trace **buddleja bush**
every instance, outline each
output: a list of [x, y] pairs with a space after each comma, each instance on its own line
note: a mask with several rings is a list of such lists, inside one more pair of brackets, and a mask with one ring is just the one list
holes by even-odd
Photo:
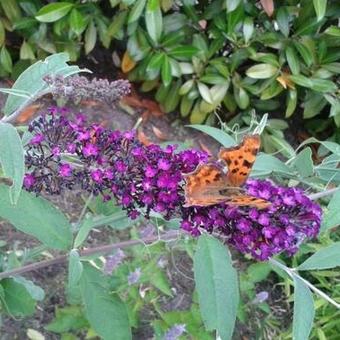
[[[337, 191], [331, 200], [322, 218], [322, 208], [312, 200], [332, 194], [336, 189], [325, 190], [330, 183], [339, 184], [338, 165], [340, 156], [339, 145], [333, 142], [311, 139], [304, 142], [291, 158], [284, 161], [263, 153], [258, 156], [252, 174], [245, 186], [246, 193], [272, 202], [270, 208], [262, 210], [246, 207], [230, 207], [223, 204], [206, 207], [184, 207], [183, 176], [208, 160], [207, 153], [191, 149], [180, 151], [174, 146], [143, 145], [137, 139], [134, 131], [114, 131], [104, 128], [99, 124], [88, 124], [85, 116], [77, 114], [66, 108], [51, 108], [32, 121], [26, 129], [21, 126], [19, 131], [12, 123], [24, 108], [42, 95], [48, 93], [70, 99], [93, 95], [98, 99], [116, 101], [130, 90], [127, 81], [108, 82], [97, 80], [93, 82], [73, 74], [83, 71], [75, 66], [68, 66], [66, 54], [56, 54], [32, 66], [22, 74], [11, 89], [0, 89], [8, 95], [0, 125], [0, 150], [1, 174], [7, 184], [0, 184], [0, 216], [20, 231], [40, 241], [43, 247], [29, 250], [20, 256], [15, 249], [1, 253], [0, 272], [0, 300], [1, 312], [12, 317], [21, 317], [33, 314], [37, 301], [44, 300], [44, 290], [23, 276], [26, 272], [68, 260], [68, 276], [65, 282], [65, 292], [70, 306], [56, 310], [56, 319], [47, 326], [48, 330], [66, 335], [73, 331], [80, 332], [88, 331], [88, 337], [97, 335], [105, 339], [131, 339], [131, 327], [138, 327], [138, 316], [144, 304], [152, 306], [159, 317], [152, 322], [156, 338], [176, 339], [182, 335], [211, 339], [216, 332], [222, 340], [231, 339], [236, 319], [245, 322], [246, 304], [240, 301], [240, 291], [263, 307], [269, 293], [263, 292], [254, 297], [254, 285], [273, 270], [289, 284], [294, 286], [294, 313], [292, 333], [295, 339], [308, 339], [313, 326], [314, 304], [312, 292], [338, 309], [340, 305], [314, 284], [301, 276], [299, 272], [336, 268], [339, 264], [339, 243], [331, 242], [329, 230], [340, 223], [338, 207], [340, 197]], [[166, 248], [162, 241], [176, 240], [177, 245], [192, 255], [196, 291], [190, 311], [164, 313], [158, 301], [159, 292], [170, 297], [176, 294], [170, 287], [163, 270]], [[84, 208], [77, 222], [72, 224], [62, 212], [41, 195], [62, 195], [68, 190], [80, 190], [88, 195]], [[131, 228], [131, 240], [90, 248], [84, 247], [90, 231], [103, 225], [111, 225], [115, 230]], [[227, 132], [210, 127], [198, 126], [226, 147], [233, 145], [239, 130]], [[325, 155], [321, 164], [313, 165], [309, 143], [321, 143]], [[229, 248], [235, 252], [239, 264], [243, 259], [236, 251], [253, 263], [245, 272], [235, 269]], [[312, 251], [303, 242], [318, 237], [325, 247], [318, 246], [311, 256], [305, 256]], [[38, 262], [45, 250], [60, 250], [59, 258]], [[291, 268], [284, 262], [301, 249], [301, 253]], [[264, 116], [253, 132], [261, 133], [268, 117]], [[135, 246], [127, 261], [125, 252], [128, 246]], [[87, 92], [83, 93], [79, 84], [86, 86]], [[149, 248], [142, 245], [157, 242]], [[141, 227], [148, 220], [147, 228]], [[88, 208], [92, 213], [84, 214]]]
[[[156, 98], [166, 113], [178, 109], [183, 117], [190, 116], [191, 123], [202, 123], [221, 104], [230, 112], [240, 112], [254, 109], [265, 112], [281, 109], [287, 118], [297, 111], [303, 113], [303, 118], [311, 118], [325, 111], [336, 125], [340, 125], [340, 110], [338, 85], [340, 32], [338, 25], [340, 6], [337, 0], [293, 0], [288, 2], [232, 0], [199, 1], [129, 0], [110, 0], [112, 17], [108, 2], [59, 1], [45, 5], [39, 1], [3, 0], [0, 7], [2, 14], [0, 24], [0, 63], [7, 72], [12, 71], [12, 59], [5, 42], [5, 29], [19, 34], [24, 40], [20, 49], [20, 58], [27, 61], [58, 51], [67, 51], [75, 60], [82, 50], [87, 54], [92, 51], [98, 39], [107, 48], [117, 45], [115, 40], [122, 40], [126, 50], [122, 62], [123, 72], [129, 72], [129, 80], [142, 82], [142, 91], [156, 90]], [[23, 65], [21, 61], [15, 69], [22, 69]]]

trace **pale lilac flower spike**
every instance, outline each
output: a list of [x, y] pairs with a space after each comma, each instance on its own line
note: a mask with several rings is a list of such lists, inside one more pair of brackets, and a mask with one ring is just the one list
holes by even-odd
[[110, 255], [106, 258], [106, 260], [103, 271], [105, 275], [111, 275], [114, 270], [121, 264], [123, 260], [126, 256], [124, 252], [119, 248], [118, 248], [115, 253], [116, 254]]
[[136, 268], [135, 271], [129, 273], [127, 280], [128, 278], [128, 285], [132, 285], [137, 283], [139, 280], [141, 276], [141, 268]]
[[186, 325], [184, 324], [176, 324], [170, 328], [166, 333], [164, 336], [164, 340], [177, 340], [185, 331], [186, 333]]

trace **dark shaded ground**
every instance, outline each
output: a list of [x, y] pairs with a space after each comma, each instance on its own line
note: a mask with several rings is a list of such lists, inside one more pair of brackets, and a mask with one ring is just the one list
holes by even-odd
[[[14, 320], [5, 316], [0, 333], [0, 340], [21, 339], [27, 339], [26, 331], [29, 327], [42, 333], [46, 339], [59, 339], [60, 337], [45, 330], [44, 326], [50, 322], [54, 316], [54, 311], [56, 306], [62, 307], [65, 303], [64, 288], [63, 284], [67, 273], [65, 265], [58, 265], [24, 275], [45, 289], [46, 299], [40, 303], [34, 316], [23, 320]], [[174, 256], [168, 258], [167, 274], [172, 286], [177, 292], [175, 298], [162, 300], [163, 310], [184, 310], [190, 306], [192, 293], [194, 286], [191, 260], [185, 253], [174, 252]], [[198, 141], [208, 146], [211, 151], [216, 152], [219, 146], [209, 137], [183, 126], [184, 125], [169, 114], [168, 116], [156, 117], [150, 116], [147, 122], [140, 127], [151, 142], [165, 142], [157, 137], [154, 132], [156, 127], [168, 141], [181, 141], [199, 147]], [[136, 123], [141, 112], [134, 110], [128, 113], [118, 106], [113, 107], [93, 102], [76, 108], [89, 117], [90, 121], [103, 122], [106, 126], [114, 129], [125, 130], [131, 129]], [[60, 197], [49, 197], [72, 221], [76, 221], [82, 209], [82, 200], [79, 193], [72, 192]], [[17, 231], [5, 222], [0, 222], [0, 240], [8, 241], [8, 249], [12, 248], [13, 244], [17, 241], [19, 249], [28, 248], [39, 244], [33, 239]], [[259, 315], [255, 315], [253, 322], [246, 326], [239, 325], [234, 339], [255, 339], [252, 326], [254, 326]], [[106, 244], [112, 236], [112, 230], [102, 228], [100, 233], [91, 234], [88, 244], [92, 246], [96, 244]], [[152, 332], [146, 320], [136, 332], [134, 338], [144, 340], [152, 338]], [[114, 70], [109, 74], [106, 67], [101, 68], [104, 60], [97, 62], [92, 61], [93, 65], [85, 65], [93, 69], [97, 64], [99, 77], [105, 75], [109, 78], [115, 78], [116, 74]], [[51, 99], [45, 98], [42, 102], [45, 107], [51, 105]], [[149, 311], [145, 311], [141, 319], [148, 320]], [[276, 287], [273, 296], [282, 295], [282, 290], [278, 292]], [[129, 236], [120, 232], [119, 238], [123, 239]], [[0, 108], [3, 104], [3, 97], [0, 93]], [[104, 61], [108, 60], [109, 56], [105, 55]]]

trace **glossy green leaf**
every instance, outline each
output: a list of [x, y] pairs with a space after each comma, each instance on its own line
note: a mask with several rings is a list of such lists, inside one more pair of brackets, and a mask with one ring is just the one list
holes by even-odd
[[129, 13], [128, 22], [130, 24], [138, 20], [142, 14], [145, 7], [146, 1], [147, 0], [137, 0]]
[[320, 270], [332, 268], [340, 266], [340, 241], [327, 247], [321, 249], [316, 252], [306, 260], [302, 264], [298, 266], [297, 270]]
[[290, 69], [292, 73], [293, 74], [295, 75], [300, 73], [300, 70], [299, 59], [298, 59], [294, 49], [290, 46], [289, 45], [286, 49], [286, 58]]
[[294, 300], [293, 323], [293, 339], [300, 340], [308, 340], [313, 325], [313, 321], [315, 313], [313, 297], [307, 285], [300, 279], [296, 276], [294, 276]]
[[62, 18], [69, 13], [69, 12], [74, 6], [75, 5], [69, 2], [58, 2], [56, 3], [51, 3], [47, 5], [46, 5], [39, 10], [35, 17], [38, 21], [43, 22], [49, 23], [50, 22], [54, 22]]
[[[173, 57], [176, 58], [190, 58], [195, 55], [198, 51], [198, 50], [196, 47], [187, 45], [188, 46], [179, 46], [169, 50], [168, 55]], [[181, 68], [186, 66], [187, 67], [188, 65], [187, 65], [183, 63], [180, 64]], [[184, 74], [188, 74], [188, 72], [185, 72], [185, 69], [184, 72]]]
[[198, 241], [197, 250], [194, 256], [194, 271], [196, 287], [202, 317], [207, 330], [216, 330], [222, 340], [227, 340], [232, 338], [236, 319], [236, 314], [239, 301], [239, 296], [237, 272], [233, 267], [229, 251], [226, 246], [221, 243], [214, 237], [207, 235], [201, 235]]
[[5, 29], [3, 25], [1, 19], [0, 22], [0, 47], [4, 44], [5, 40]]
[[226, 4], [227, 12], [231, 12], [233, 11], [238, 7], [241, 2], [241, 0], [226, 0]]
[[278, 68], [270, 64], [261, 63], [263, 64], [258, 64], [251, 67], [246, 71], [247, 76], [251, 78], [258, 79], [265, 79], [269, 78], [273, 76], [277, 73], [278, 69]]
[[56, 249], [66, 250], [71, 246], [72, 240], [71, 226], [64, 215], [48, 201], [25, 191], [22, 191], [16, 205], [12, 205], [9, 199], [9, 187], [0, 184], [0, 216], [8, 221], [19, 230], [36, 238], [47, 246]]
[[159, 42], [162, 35], [163, 25], [163, 23], [162, 12], [161, 12], [159, 0], [148, 0], [145, 13], [145, 22], [148, 34], [149, 34], [151, 38], [155, 43]]
[[197, 84], [199, 92], [204, 100], [208, 103], [211, 104], [213, 104], [213, 100], [209, 89], [208, 86], [203, 83], [199, 82]]
[[85, 38], [84, 36], [85, 42], [85, 54], [89, 54], [94, 48], [97, 40], [97, 30], [93, 20], [91, 20], [85, 32]]
[[0, 66], [2, 66], [5, 71], [9, 73], [13, 71], [12, 70], [13, 65], [11, 56], [9, 52], [5, 46], [2, 46], [0, 50]]
[[236, 102], [240, 109], [244, 110], [245, 109], [249, 106], [250, 102], [250, 99], [248, 93], [242, 88], [235, 88], [234, 86], [234, 97]]
[[12, 22], [13, 22], [20, 19], [21, 15], [20, 7], [18, 6], [18, 2], [15, 0], [1, 0], [0, 3], [1, 6], [7, 18]]
[[296, 108], [297, 104], [297, 91], [292, 89], [290, 89], [287, 94], [287, 98], [286, 103], [287, 105], [285, 114], [286, 118], [290, 117], [294, 112]]
[[319, 21], [323, 19], [325, 15], [327, 7], [327, 0], [313, 0], [313, 3], [314, 7], [317, 17], [317, 21]]
[[332, 228], [336, 227], [340, 225], [340, 208], [339, 210], [340, 202], [340, 191], [337, 191], [332, 197], [327, 207], [327, 209], [323, 217], [321, 227], [321, 231], [325, 231]]
[[300, 55], [307, 66], [311, 66], [314, 62], [314, 51], [311, 49], [309, 44], [305, 44], [297, 41], [293, 41], [294, 46], [297, 51]]
[[340, 37], [340, 28], [336, 26], [330, 26], [325, 30], [324, 34], [325, 33], [332, 36], [339, 37]]
[[28, 42], [24, 41], [23, 42], [20, 48], [20, 59], [24, 60], [26, 59], [30, 60], [34, 60], [35, 58], [35, 56], [33, 50], [31, 46]]
[[18, 317], [29, 316], [33, 314], [35, 310], [35, 301], [25, 287], [25, 286], [17, 282], [13, 278], [9, 278], [1, 281], [1, 285], [4, 290], [4, 304], [5, 309], [9, 314], [9, 315]]
[[182, 117], [187, 117], [189, 114], [192, 108], [194, 103], [194, 99], [190, 99], [186, 96], [183, 96], [181, 100], [180, 107], [180, 112]]
[[166, 86], [170, 85], [170, 84], [172, 80], [171, 67], [169, 59], [166, 54], [165, 56], [164, 54], [164, 58], [161, 70], [161, 75], [163, 83]]
[[223, 130], [213, 127], [205, 125], [188, 125], [188, 127], [190, 127], [205, 133], [219, 142], [222, 146], [226, 147], [230, 147], [235, 145], [236, 143], [234, 139], [223, 131]]
[[283, 6], [278, 8], [277, 14], [276, 18], [278, 26], [280, 30], [285, 37], [288, 37], [289, 35], [290, 28], [289, 25], [289, 15], [288, 11], [286, 7]]
[[105, 339], [112, 339], [113, 335], [115, 340], [127, 340], [132, 339], [131, 331], [126, 307], [117, 294], [113, 294], [111, 291], [107, 280], [100, 271], [89, 264], [85, 263], [80, 281], [81, 294], [85, 306], [86, 316], [96, 333], [101, 337]]
[[86, 21], [84, 16], [80, 11], [75, 8], [73, 8], [70, 14], [69, 20], [70, 22], [70, 28], [78, 35], [80, 35], [85, 30], [87, 22]]
[[254, 30], [254, 25], [253, 18], [251, 17], [246, 17], [243, 24], [243, 34], [245, 41], [245, 43], [248, 43], [253, 34]]
[[16, 204], [19, 198], [22, 188], [25, 169], [24, 157], [24, 153], [22, 144], [21, 139], [17, 131], [11, 124], [5, 123], [0, 122], [0, 162], [5, 177], [12, 178], [13, 184], [9, 190], [9, 199], [12, 204]]

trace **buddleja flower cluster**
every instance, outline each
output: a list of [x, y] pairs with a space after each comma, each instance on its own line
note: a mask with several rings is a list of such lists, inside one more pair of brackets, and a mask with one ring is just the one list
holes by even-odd
[[51, 93], [55, 99], [69, 100], [78, 104], [81, 100], [88, 99], [95, 99], [110, 105], [114, 103], [122, 97], [130, 93], [130, 84], [127, 80], [121, 79], [110, 82], [108, 79], [99, 79], [95, 78], [91, 80], [83, 76], [76, 75], [65, 78], [63, 75], [56, 75], [52, 76], [48, 75], [44, 77], [44, 81], [50, 86]]
[[205, 153], [193, 150], [177, 152], [174, 144], [163, 148], [157, 145], [144, 146], [137, 139], [134, 131], [122, 132], [109, 130], [97, 125], [87, 126], [85, 116], [77, 115], [73, 120], [67, 110], [54, 108], [31, 123], [29, 130], [32, 136], [27, 146], [26, 162], [28, 170], [24, 180], [24, 186], [27, 190], [38, 194], [43, 191], [53, 194], [59, 194], [65, 189], [80, 188], [96, 195], [101, 194], [104, 200], [114, 200], [126, 210], [130, 218], [135, 219], [141, 214], [148, 218], [151, 212], [158, 212], [166, 219], [181, 218], [181, 228], [195, 236], [205, 231], [217, 233], [223, 235], [227, 242], [245, 254], [249, 254], [258, 260], [265, 260], [274, 255], [284, 251], [290, 255], [296, 252], [300, 243], [306, 238], [315, 237], [320, 229], [321, 209], [306, 196], [300, 189], [281, 187], [267, 181], [248, 179], [245, 189], [251, 195], [268, 200], [272, 203], [270, 207], [262, 210], [246, 207], [233, 207], [223, 204], [206, 207], [184, 207], [185, 200], [183, 174], [191, 172], [201, 163], [207, 161], [208, 157]]

